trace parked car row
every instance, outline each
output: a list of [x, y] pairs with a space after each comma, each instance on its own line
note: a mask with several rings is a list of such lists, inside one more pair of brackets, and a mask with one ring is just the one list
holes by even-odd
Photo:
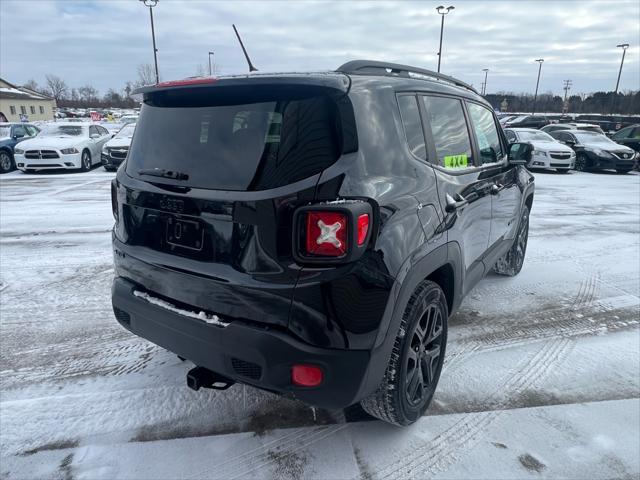
[[564, 174], [573, 168], [580, 171], [612, 169], [622, 174], [627, 173], [636, 166], [640, 155], [640, 125], [630, 126], [620, 131], [617, 139], [619, 143], [610, 139], [599, 130], [585, 128], [580, 124], [558, 124], [559, 128], [554, 128], [550, 125], [540, 130], [529, 128], [505, 128], [505, 134], [510, 142], [526, 142], [533, 146], [532, 157], [528, 165], [529, 168], [554, 169]]
[[121, 123], [92, 123], [72, 118], [63, 122], [34, 124], [26, 123], [0, 123], [0, 173], [7, 173], [17, 168], [23, 172], [30, 173], [38, 171], [62, 169], [86, 171], [99, 164], [103, 165], [107, 171], [115, 171], [126, 157], [135, 129], [135, 123], [130, 123], [130, 118]]

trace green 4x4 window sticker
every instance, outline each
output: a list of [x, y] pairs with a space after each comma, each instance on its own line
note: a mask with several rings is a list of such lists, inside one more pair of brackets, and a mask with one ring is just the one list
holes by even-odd
[[466, 154], [462, 154], [460, 155], [452, 155], [444, 157], [444, 164], [445, 168], [455, 169], [458, 168], [468, 168], [468, 158]]

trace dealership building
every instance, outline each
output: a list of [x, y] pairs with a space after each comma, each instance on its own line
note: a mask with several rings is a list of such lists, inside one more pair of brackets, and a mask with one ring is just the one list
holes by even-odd
[[54, 99], [42, 94], [26, 88], [16, 86], [0, 78], [0, 121], [18, 122], [25, 121], [53, 120], [56, 103]]

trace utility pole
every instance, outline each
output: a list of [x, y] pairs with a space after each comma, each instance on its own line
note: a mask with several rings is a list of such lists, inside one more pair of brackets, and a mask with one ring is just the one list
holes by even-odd
[[568, 79], [563, 81], [564, 96], [563, 107], [563, 113], [567, 113], [568, 111], [568, 93], [572, 85], [572, 80]]

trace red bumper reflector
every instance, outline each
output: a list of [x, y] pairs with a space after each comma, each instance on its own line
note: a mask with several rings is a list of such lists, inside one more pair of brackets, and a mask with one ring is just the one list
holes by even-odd
[[321, 368], [313, 365], [293, 365], [291, 373], [293, 385], [308, 387], [314, 387], [320, 385], [323, 380], [323, 372]]

